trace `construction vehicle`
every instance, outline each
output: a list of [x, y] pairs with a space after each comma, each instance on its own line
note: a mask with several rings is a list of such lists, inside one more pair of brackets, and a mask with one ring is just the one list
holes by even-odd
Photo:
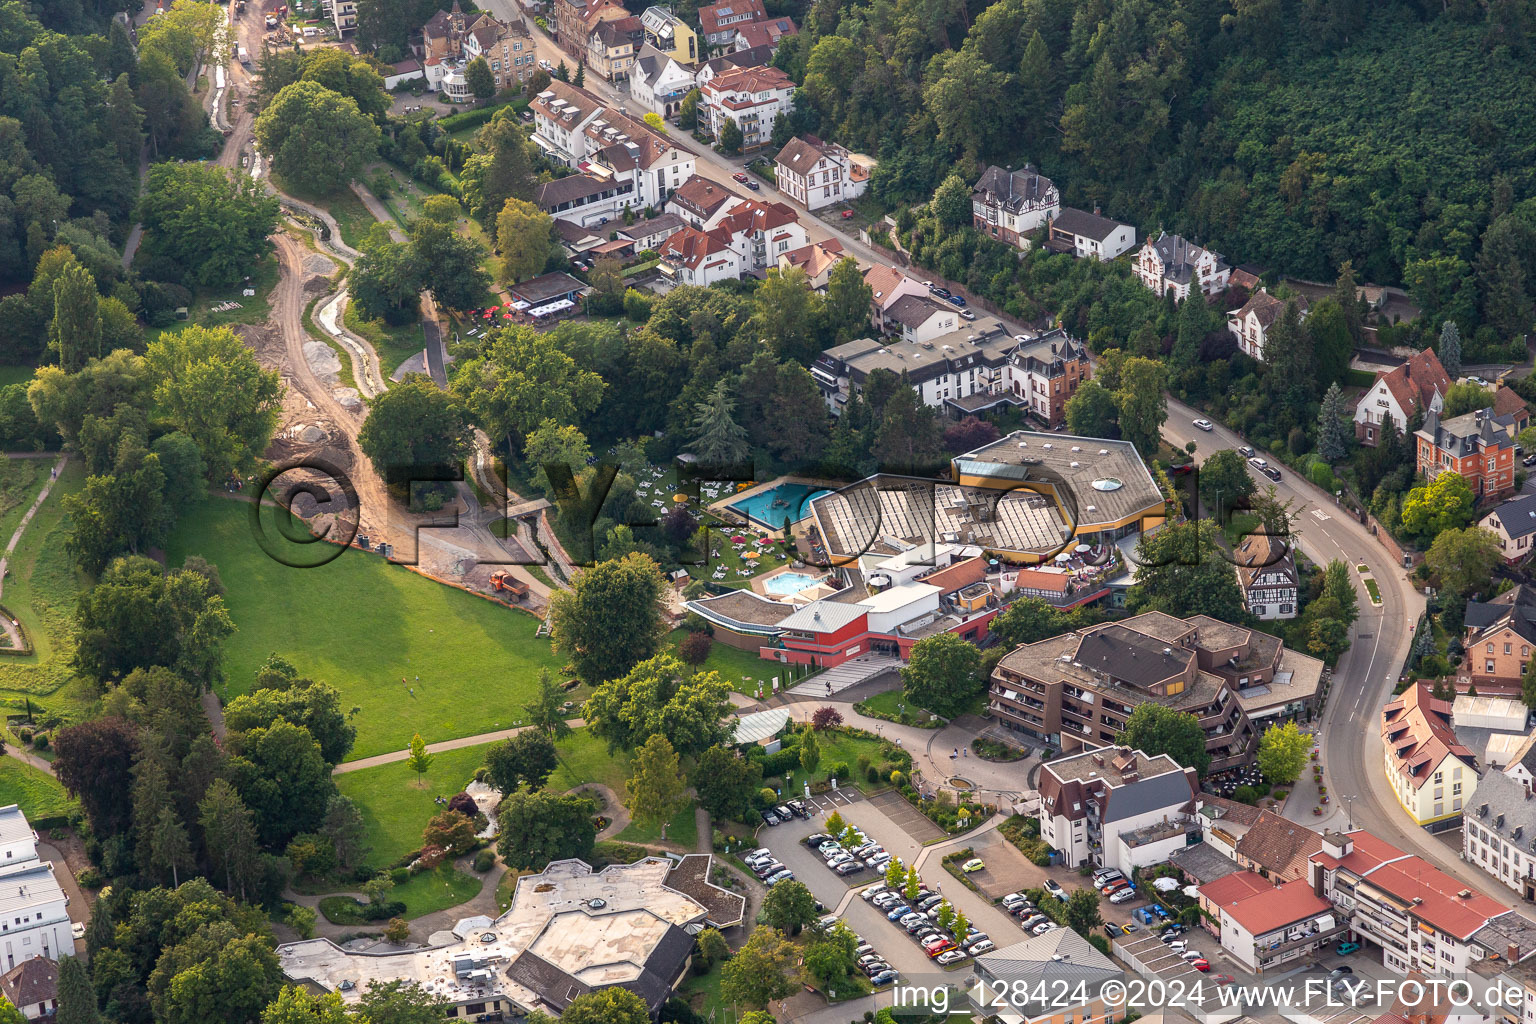
[[490, 581], [494, 591], [500, 594], [506, 594], [512, 601], [521, 600], [528, 595], [529, 589], [526, 583], [516, 578], [510, 573], [504, 570], [500, 570], [492, 574]]

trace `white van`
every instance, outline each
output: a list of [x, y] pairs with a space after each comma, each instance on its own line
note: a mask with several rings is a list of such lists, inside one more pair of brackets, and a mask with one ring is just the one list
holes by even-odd
[[246, 47], [240, 45], [237, 52], [239, 62], [245, 67], [249, 67], [251, 63], [251, 59], [248, 51]]

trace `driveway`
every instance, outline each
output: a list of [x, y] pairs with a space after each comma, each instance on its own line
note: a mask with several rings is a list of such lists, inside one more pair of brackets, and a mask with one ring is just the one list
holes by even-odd
[[976, 856], [983, 860], [986, 868], [970, 875], [970, 879], [988, 899], [995, 901], [1007, 894], [1028, 888], [1040, 886], [1046, 873], [1032, 863], [997, 830], [976, 835], [971, 845]]

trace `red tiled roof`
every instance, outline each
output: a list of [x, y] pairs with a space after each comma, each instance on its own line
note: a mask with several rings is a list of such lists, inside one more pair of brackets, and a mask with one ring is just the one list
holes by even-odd
[[1524, 400], [1515, 392], [1506, 386], [1500, 385], [1495, 392], [1493, 407], [1495, 415], [1499, 417], [1521, 414], [1528, 414], [1528, 407]]
[[1456, 737], [1451, 726], [1452, 703], [1432, 698], [1429, 684], [1420, 682], [1383, 708], [1381, 734], [1398, 772], [1408, 776], [1417, 790], [1449, 755], [1460, 758], [1475, 767], [1475, 757]]
[[875, 302], [884, 308], [894, 301], [892, 297], [895, 290], [906, 278], [900, 271], [887, 265], [876, 264], [869, 267], [863, 274], [864, 282], [871, 288]]
[[736, 26], [738, 39], [747, 41], [744, 49], [760, 46], [776, 46], [782, 37], [797, 34], [798, 30], [792, 19], [786, 17], [752, 22]]
[[953, 592], [984, 580], [986, 564], [985, 559], [977, 556], [953, 564], [930, 575], [920, 578], [920, 582], [938, 587], [942, 593]]
[[1311, 860], [1329, 869], [1341, 868], [1367, 880], [1371, 884], [1412, 906], [1410, 913], [1446, 933], [1465, 940], [1490, 920], [1510, 912], [1507, 907], [1434, 867], [1420, 857], [1408, 855], [1385, 841], [1363, 831], [1348, 833], [1354, 849], [1342, 859], [1319, 853], [1312, 856]]
[[794, 89], [794, 84], [787, 74], [778, 68], [762, 66], [750, 68], [738, 68], [717, 76], [703, 87], [706, 92], [718, 94], [734, 91], [741, 91], [751, 93], [764, 92], [781, 89]]
[[720, 227], [727, 227], [732, 234], [747, 232], [761, 232], [799, 222], [794, 210], [781, 202], [750, 200], [743, 200], [732, 206], [720, 223]]
[[669, 200], [695, 211], [706, 219], [727, 202], [737, 198], [734, 193], [723, 185], [700, 175], [694, 174], [684, 181], [682, 185], [673, 192]]
[[1255, 892], [1229, 903], [1220, 904], [1223, 911], [1252, 935], [1259, 936], [1312, 916], [1332, 911], [1331, 904], [1316, 895], [1307, 881], [1298, 879], [1280, 886]]
[[1238, 871], [1199, 887], [1199, 893], [1212, 903], [1220, 907], [1224, 907], [1258, 893], [1269, 891], [1274, 887], [1265, 879], [1253, 871]]
[[720, 25], [719, 20], [722, 14], [728, 16], [732, 14], [751, 13], [753, 20], [765, 19], [767, 14], [762, 0], [725, 0], [725, 2], [698, 8], [701, 32], [707, 36], [718, 33], [729, 27]]
[[663, 257], [671, 257], [689, 268], [696, 268], [711, 255], [729, 250], [729, 234], [720, 232], [718, 228], [707, 232], [700, 231], [690, 226], [680, 229], [664, 241], [658, 253]]
[[1067, 592], [1071, 574], [1065, 571], [1028, 567], [1019, 567], [1015, 584], [1017, 588], [1050, 591], [1063, 594]]
[[1378, 379], [1386, 385], [1404, 413], [1410, 416], [1415, 412], [1428, 410], [1433, 396], [1437, 393], [1443, 397], [1449, 392], [1450, 380], [1433, 349], [1426, 348], [1405, 363], [1386, 373], [1378, 374]]

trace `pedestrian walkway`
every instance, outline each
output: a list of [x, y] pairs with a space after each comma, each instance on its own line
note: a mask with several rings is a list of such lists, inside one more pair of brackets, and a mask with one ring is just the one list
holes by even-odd
[[790, 689], [789, 694], [808, 698], [833, 696], [873, 678], [879, 674], [898, 671], [902, 663], [899, 658], [886, 655], [866, 654], [825, 670]]
[[[428, 744], [426, 749], [430, 753], [438, 753], [506, 740], [534, 727], [523, 726]], [[333, 775], [348, 773], [400, 761], [406, 760], [411, 753], [405, 749], [338, 764], [333, 770]], [[576, 718], [567, 720], [567, 724], [573, 729], [585, 727], [584, 719]]]

